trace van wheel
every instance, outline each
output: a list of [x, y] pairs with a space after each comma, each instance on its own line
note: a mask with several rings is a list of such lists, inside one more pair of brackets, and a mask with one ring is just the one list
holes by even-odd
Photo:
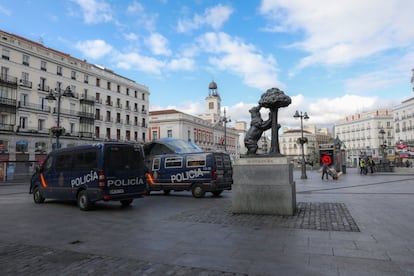
[[77, 199], [77, 203], [80, 209], [80, 210], [85, 211], [90, 210], [92, 205], [92, 204], [89, 200], [87, 193], [85, 190], [83, 190], [79, 192]]
[[130, 206], [133, 201], [133, 199], [130, 199], [126, 200], [122, 200], [119, 202], [123, 205], [121, 206]]
[[44, 202], [45, 200], [45, 199], [42, 195], [40, 190], [39, 187], [35, 187], [33, 193], [33, 198], [35, 203], [39, 204]]
[[171, 190], [163, 190], [163, 191], [165, 195], [169, 195], [171, 192]]
[[215, 196], [220, 196], [220, 195], [223, 191], [224, 190], [220, 190], [218, 191], [214, 191], [211, 193]]
[[205, 192], [201, 186], [201, 185], [196, 184], [192, 186], [192, 195], [196, 198], [200, 198], [204, 196], [205, 194]]

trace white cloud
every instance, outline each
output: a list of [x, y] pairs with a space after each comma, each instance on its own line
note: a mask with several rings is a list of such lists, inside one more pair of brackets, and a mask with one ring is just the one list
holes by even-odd
[[6, 15], [7, 16], [11, 16], [11, 14], [12, 14], [10, 10], [7, 9], [2, 6], [0, 6], [0, 14]]
[[194, 59], [182, 57], [184, 58], [179, 58], [173, 59], [168, 62], [167, 68], [172, 71], [177, 71], [182, 70], [187, 71], [191, 71], [195, 68], [195, 64]]
[[134, 33], [130, 32], [132, 33], [126, 33], [123, 35], [126, 40], [129, 41], [134, 41], [138, 40], [138, 36]]
[[112, 51], [114, 51], [113, 50], [112, 46], [108, 44], [104, 41], [99, 39], [95, 40], [90, 40], [78, 42], [75, 46], [78, 50], [80, 50], [85, 57], [94, 59], [98, 59], [106, 55]]
[[277, 78], [278, 68], [274, 57], [270, 55], [268, 56], [264, 56], [252, 45], [247, 44], [237, 38], [234, 38], [225, 33], [219, 32], [221, 33], [207, 33], [198, 38], [197, 42], [201, 50], [214, 55], [209, 58], [209, 62], [217, 69], [223, 71], [230, 72], [242, 78], [244, 83], [249, 86], [262, 90], [266, 90], [270, 87], [278, 87], [283, 88], [284, 86]]
[[131, 52], [129, 53], [117, 53], [113, 58], [115, 63], [117, 67], [128, 70], [131, 69], [141, 71], [158, 75], [161, 75], [161, 70], [166, 66], [165, 62], [156, 59], [151, 57], [141, 55], [135, 52]]
[[102, 0], [71, 0], [76, 3], [80, 6], [80, 7], [83, 14], [84, 21], [88, 24], [92, 24], [112, 21], [113, 17], [112, 16], [112, 12], [111, 8], [109, 4]]
[[317, 0], [313, 1], [301, 0], [296, 1], [280, 0], [262, 0], [260, 11], [271, 19], [269, 29], [275, 29], [279, 31], [304, 31], [304, 40], [291, 45], [305, 51], [310, 54], [302, 59], [298, 65], [297, 70], [315, 64], [345, 64], [353, 62], [358, 59], [365, 58], [386, 50], [406, 47], [414, 43], [414, 29], [409, 27], [414, 25], [414, 18], [412, 14], [414, 7], [414, 1], [396, 0], [390, 0], [380, 4], [375, 0], [367, 0], [361, 1], [357, 0], [341, 1]]
[[142, 12], [144, 9], [142, 5], [138, 2], [135, 1], [127, 7], [127, 11], [130, 13]]
[[189, 32], [193, 30], [198, 29], [203, 26], [209, 26], [215, 30], [221, 29], [221, 27], [228, 19], [233, 12], [233, 10], [230, 6], [226, 6], [221, 4], [212, 7], [205, 10], [204, 14], [200, 15], [199, 14], [195, 14], [192, 19], [183, 19], [178, 21], [177, 27], [177, 31], [181, 33]]
[[171, 51], [168, 47], [168, 40], [162, 35], [158, 33], [151, 33], [145, 41], [145, 43], [153, 54], [158, 55], [163, 55], [167, 56], [171, 55]]

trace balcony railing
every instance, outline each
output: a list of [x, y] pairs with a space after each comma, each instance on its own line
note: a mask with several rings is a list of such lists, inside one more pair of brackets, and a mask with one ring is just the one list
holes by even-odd
[[5, 74], [1, 74], [0, 77], [0, 82], [5, 83], [12, 84], [16, 84], [17, 86], [17, 77], [12, 76]]
[[18, 102], [18, 107], [24, 109], [34, 110], [37, 111], [50, 112], [51, 108], [50, 106], [43, 105], [30, 103], [26, 103], [21, 101]]
[[23, 87], [28, 88], [32, 88], [32, 82], [27, 80], [21, 79], [20, 80], [20, 86]]

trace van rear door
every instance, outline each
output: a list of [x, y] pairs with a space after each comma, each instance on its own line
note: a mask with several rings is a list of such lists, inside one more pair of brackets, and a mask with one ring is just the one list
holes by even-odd
[[117, 194], [140, 193], [144, 193], [145, 187], [145, 173], [146, 173], [142, 149], [143, 147], [126, 144], [115, 144], [113, 145], [105, 145], [104, 152], [104, 172], [106, 180], [106, 184], [110, 194], [114, 195]]

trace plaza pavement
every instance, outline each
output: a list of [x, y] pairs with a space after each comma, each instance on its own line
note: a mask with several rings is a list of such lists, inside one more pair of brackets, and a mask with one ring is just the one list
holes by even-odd
[[[0, 231], [0, 275], [7, 275], [306, 275], [414, 275], [414, 169], [397, 168], [395, 173], [379, 173], [360, 175], [356, 169], [350, 169], [337, 180], [321, 180], [321, 172], [307, 170], [308, 179], [300, 179], [301, 171], [294, 171], [297, 192], [298, 212], [292, 217], [243, 215], [231, 215], [231, 192], [226, 192], [219, 198], [194, 199], [189, 197], [153, 195], [134, 203], [133, 208], [143, 209], [141, 225], [133, 231], [128, 224], [124, 228], [107, 224], [113, 231], [102, 231], [98, 237], [95, 233], [78, 232], [76, 226], [69, 229], [58, 228], [62, 232], [76, 236], [71, 243], [61, 242], [58, 237], [47, 239], [46, 228], [39, 227], [36, 239], [42, 239], [42, 243], [23, 235], [28, 232], [23, 225], [10, 226], [15, 218], [0, 222], [4, 231]], [[119, 212], [113, 221], [126, 222], [126, 214]], [[142, 233], [132, 239], [126, 234], [135, 231]], [[87, 216], [100, 217], [102, 212], [91, 212]], [[123, 231], [123, 235], [114, 235], [116, 231]], [[114, 240], [118, 239], [118, 243], [104, 242]], [[86, 216], [83, 211], [78, 216]]]

